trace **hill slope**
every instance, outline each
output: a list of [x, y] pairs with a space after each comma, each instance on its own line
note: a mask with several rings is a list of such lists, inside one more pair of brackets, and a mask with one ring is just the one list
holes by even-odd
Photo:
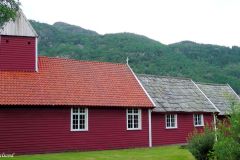
[[126, 63], [126, 58], [129, 57], [131, 67], [138, 73], [156, 74], [163, 75], [189, 77], [196, 81], [220, 83], [229, 83], [240, 94], [240, 48], [236, 47], [230, 48], [221, 46], [213, 45], [200, 44], [188, 41], [185, 41], [169, 45], [165, 45], [144, 36], [128, 33], [122, 33], [101, 35], [93, 31], [76, 26], [70, 25], [62, 22], [58, 22], [52, 25], [31, 21], [32, 24], [38, 33], [40, 37], [39, 43], [40, 55], [64, 57], [69, 58], [85, 60], [90, 60], [116, 62]]

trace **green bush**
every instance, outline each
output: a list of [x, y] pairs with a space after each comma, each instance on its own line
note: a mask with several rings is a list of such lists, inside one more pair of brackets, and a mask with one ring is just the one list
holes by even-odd
[[200, 133], [196, 131], [195, 131], [189, 136], [188, 141], [188, 145], [187, 147], [188, 149], [197, 160], [208, 160], [209, 154], [211, 154], [213, 152], [213, 148], [215, 140], [215, 133], [211, 128], [207, 127], [205, 127], [204, 130], [204, 132]]
[[218, 141], [214, 146], [214, 154], [217, 160], [239, 160], [240, 158], [240, 147], [239, 143], [237, 143], [234, 139], [230, 137], [227, 137], [223, 139]]
[[214, 148], [214, 154], [216, 159], [219, 160], [239, 160], [240, 158], [240, 106], [239, 104], [235, 104], [234, 106], [231, 114], [227, 121], [228, 121], [226, 125], [226, 123], [222, 123], [218, 124], [218, 133], [217, 131], [218, 141], [215, 143]]

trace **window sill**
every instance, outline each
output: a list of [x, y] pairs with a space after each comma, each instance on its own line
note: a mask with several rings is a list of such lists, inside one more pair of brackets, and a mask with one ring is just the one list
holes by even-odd
[[83, 130], [69, 130], [72, 132], [87, 132], [89, 130], [87, 129]]
[[204, 125], [194, 125], [194, 127], [204, 127]]
[[167, 127], [164, 129], [178, 129], [178, 127]]
[[140, 128], [136, 128], [132, 129], [127, 129], [127, 131], [138, 131], [143, 129]]

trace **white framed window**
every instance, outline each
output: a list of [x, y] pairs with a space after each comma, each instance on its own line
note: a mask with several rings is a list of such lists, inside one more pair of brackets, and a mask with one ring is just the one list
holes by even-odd
[[86, 108], [71, 108], [71, 131], [88, 131], [88, 109]]
[[177, 114], [166, 114], [165, 117], [166, 128], [169, 129], [177, 128]]
[[204, 123], [203, 114], [194, 114], [193, 116], [194, 122], [194, 126], [197, 126], [195, 127], [200, 126], [204, 126]]
[[135, 109], [127, 109], [127, 130], [141, 130], [142, 128], [142, 120], [141, 109], [137, 109], [133, 108]]

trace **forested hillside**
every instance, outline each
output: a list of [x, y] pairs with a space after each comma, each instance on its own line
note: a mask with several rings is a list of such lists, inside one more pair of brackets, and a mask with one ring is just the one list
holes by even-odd
[[129, 62], [134, 71], [138, 73], [156, 74], [160, 75], [189, 77], [196, 81], [218, 83], [228, 83], [240, 94], [240, 47], [234, 47], [230, 48], [221, 46], [213, 45], [200, 44], [188, 41], [185, 41], [169, 45], [165, 45], [144, 36], [128, 33], [122, 33], [101, 35], [93, 31], [84, 29], [80, 27], [71, 25], [65, 23], [59, 22], [52, 25], [30, 21], [38, 33], [40, 37], [39, 43], [40, 55], [70, 58], [84, 60], [89, 60], [115, 62], [126, 63], [126, 59], [128, 56], [130, 60]]

